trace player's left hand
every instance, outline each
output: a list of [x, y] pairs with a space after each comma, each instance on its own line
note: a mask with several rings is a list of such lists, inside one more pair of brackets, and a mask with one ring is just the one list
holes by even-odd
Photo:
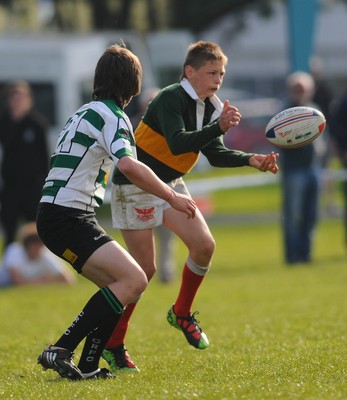
[[277, 164], [277, 159], [280, 155], [278, 153], [271, 152], [271, 153], [266, 155], [262, 154], [254, 154], [249, 160], [249, 165], [263, 172], [271, 171], [274, 175], [275, 174], [277, 173], [279, 168]]

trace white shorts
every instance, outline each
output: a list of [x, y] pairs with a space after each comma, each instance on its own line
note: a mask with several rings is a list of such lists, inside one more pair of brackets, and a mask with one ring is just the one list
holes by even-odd
[[[143, 191], [133, 184], [118, 185], [112, 184], [111, 193], [111, 200], [112, 222], [113, 227], [120, 229], [137, 230], [154, 228], [163, 224], [163, 217], [164, 211], [171, 207], [167, 202], [153, 195]], [[182, 178], [179, 178], [168, 183], [168, 185], [178, 193], [190, 196], [189, 192]]]

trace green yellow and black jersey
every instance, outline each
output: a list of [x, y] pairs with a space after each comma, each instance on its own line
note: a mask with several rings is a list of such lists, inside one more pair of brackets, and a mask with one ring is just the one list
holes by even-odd
[[[219, 127], [218, 118], [222, 110], [223, 105], [216, 95], [204, 101], [200, 100], [190, 83], [185, 79], [179, 83], [173, 84], [161, 90], [158, 94], [149, 104], [141, 122], [135, 132], [135, 136], [138, 159], [149, 167], [165, 182], [169, 182], [187, 174], [195, 165], [201, 152], [208, 160], [211, 165], [217, 167], [236, 167], [249, 165], [249, 159], [252, 154], [226, 148], [223, 143], [221, 137], [223, 133]], [[128, 179], [115, 168], [112, 181], [116, 184], [129, 184]]]

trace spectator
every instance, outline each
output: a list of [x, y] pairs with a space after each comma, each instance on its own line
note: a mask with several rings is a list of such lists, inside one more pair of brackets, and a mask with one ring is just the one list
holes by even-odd
[[165, 283], [172, 282], [175, 278], [176, 267], [175, 263], [175, 259], [176, 239], [174, 233], [164, 225], [161, 225], [154, 228], [155, 235], [157, 240], [157, 246], [158, 250], [157, 259], [157, 268], [160, 282]]
[[[318, 57], [313, 57], [310, 61], [310, 71], [314, 80], [315, 88], [314, 94], [312, 100], [314, 104], [318, 105], [325, 116], [326, 120], [326, 127], [324, 137], [326, 144], [326, 149], [325, 156], [323, 160], [323, 168], [328, 168], [331, 161], [334, 155], [335, 151], [332, 139], [330, 134], [332, 129], [333, 122], [332, 117], [332, 107], [334, 100], [334, 93], [328, 82], [324, 77], [324, 68], [323, 61]], [[338, 213], [337, 208], [335, 192], [334, 187], [334, 183], [332, 179], [324, 179], [323, 194], [324, 205], [328, 214], [331, 215], [335, 215]]]
[[[339, 158], [346, 173], [347, 167], [347, 90], [346, 93], [337, 101], [333, 111], [333, 119], [334, 123], [332, 131], [332, 135], [335, 142]], [[345, 244], [347, 248], [347, 178], [345, 177], [343, 181], [344, 212], [345, 239]]]
[[[282, 175], [283, 201], [283, 228], [284, 240], [285, 260], [287, 264], [307, 263], [311, 261], [312, 257], [312, 242], [318, 218], [319, 196], [322, 177], [322, 161], [324, 156], [325, 148], [324, 140], [319, 139], [305, 146], [294, 149], [282, 149], [280, 153], [280, 160]], [[285, 102], [283, 108], [287, 108], [297, 106], [310, 106], [318, 108], [312, 101], [314, 93], [314, 81], [311, 75], [307, 73], [298, 71], [289, 75], [286, 82], [287, 86], [288, 98]]]
[[58, 282], [71, 284], [75, 282], [75, 277], [63, 262], [46, 248], [38, 236], [35, 222], [24, 224], [20, 229], [18, 235], [18, 241], [12, 243], [6, 248], [3, 259], [3, 263], [0, 275], [0, 286], [9, 286], [33, 284], [45, 284]]
[[324, 79], [324, 70], [323, 61], [317, 57], [313, 57], [310, 61], [310, 71], [314, 81], [315, 88], [314, 93], [312, 99], [313, 103], [319, 106], [326, 118], [327, 123], [327, 127], [330, 128], [332, 124], [332, 105], [334, 98], [334, 93], [332, 89], [326, 79]]
[[23, 81], [19, 81], [9, 84], [6, 88], [6, 106], [3, 114], [0, 118], [0, 143], [2, 150], [2, 158], [1, 169], [2, 173], [1, 206], [0, 218], [4, 234], [4, 244], [5, 248], [15, 240], [15, 236], [21, 219], [26, 222], [35, 221], [37, 208], [45, 178], [48, 172], [49, 156], [47, 142], [47, 136], [48, 125], [44, 118], [34, 109], [32, 91], [28, 83]]
[[[157, 267], [159, 279], [162, 283], [167, 283], [173, 281], [175, 274], [175, 259], [174, 255], [175, 247], [175, 237], [174, 233], [163, 225], [161, 225], [154, 228], [155, 238], [156, 236], [157, 254]], [[144, 90], [141, 94], [139, 100], [139, 111], [131, 120], [134, 130], [137, 128], [151, 100], [159, 93], [160, 89], [155, 87]]]

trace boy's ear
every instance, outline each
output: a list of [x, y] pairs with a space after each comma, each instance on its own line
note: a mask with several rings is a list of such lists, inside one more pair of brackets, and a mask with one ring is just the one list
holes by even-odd
[[185, 67], [185, 74], [188, 79], [192, 76], [193, 70], [194, 70], [192, 66], [188, 65], [186, 66]]

